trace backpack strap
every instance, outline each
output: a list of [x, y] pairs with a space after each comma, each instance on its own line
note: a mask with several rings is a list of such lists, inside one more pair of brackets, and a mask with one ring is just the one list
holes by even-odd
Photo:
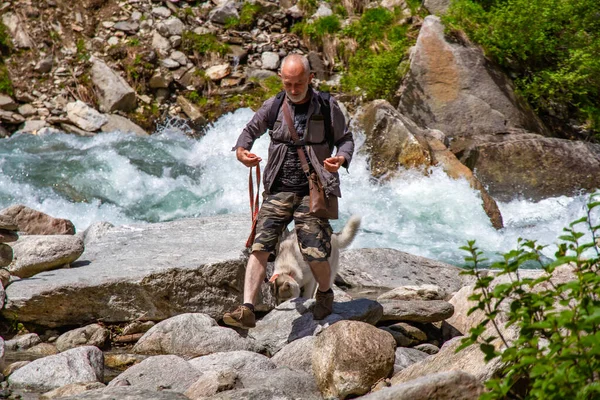
[[278, 114], [284, 99], [285, 99], [285, 91], [280, 91], [275, 97], [268, 115], [268, 129], [273, 130], [276, 121], [278, 116]]
[[[331, 121], [330, 92], [318, 92], [318, 99], [321, 109], [321, 113], [323, 117], [324, 121], [325, 137], [331, 151], [333, 151], [334, 143], [334, 139], [332, 131]], [[280, 91], [275, 97], [268, 114], [268, 129], [273, 130], [276, 121], [281, 107], [285, 98], [285, 91]]]

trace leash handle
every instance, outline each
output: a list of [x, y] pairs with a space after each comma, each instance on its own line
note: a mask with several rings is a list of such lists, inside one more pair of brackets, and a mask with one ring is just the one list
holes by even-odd
[[260, 166], [261, 165], [257, 164], [256, 169], [256, 196], [254, 193], [254, 187], [252, 173], [252, 167], [250, 167], [249, 174], [249, 196], [251, 215], [252, 220], [251, 231], [249, 236], [246, 242], [246, 247], [251, 247], [252, 243], [253, 244], [256, 232], [256, 228], [257, 218], [259, 210], [259, 197], [261, 178]]

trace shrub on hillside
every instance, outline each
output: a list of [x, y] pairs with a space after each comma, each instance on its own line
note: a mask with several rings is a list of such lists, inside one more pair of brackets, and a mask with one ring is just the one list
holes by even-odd
[[443, 18], [445, 24], [451, 29], [465, 30], [470, 39], [481, 45], [488, 56], [509, 70], [515, 81], [518, 90], [542, 115], [555, 116], [566, 121], [573, 117], [586, 121], [587, 126], [600, 140], [600, 52], [600, 11], [597, 0], [537, 0], [456, 0], [451, 3], [448, 15]]
[[[483, 394], [482, 399], [495, 399], [516, 398], [548, 400], [577, 399], [600, 399], [600, 291], [600, 217], [600, 193], [591, 197], [587, 205], [587, 215], [569, 225], [561, 239], [554, 263], [543, 264], [542, 247], [533, 241], [519, 239], [519, 248], [504, 254], [503, 260], [491, 265], [499, 271], [495, 274], [486, 274], [477, 267], [484, 259], [472, 240], [463, 249], [471, 254], [464, 259], [469, 263], [468, 269], [465, 273], [476, 278], [476, 292], [469, 299], [478, 303], [468, 313], [480, 310], [485, 314], [485, 320], [479, 325], [471, 329], [469, 336], [464, 338], [460, 350], [477, 342], [488, 360], [500, 358], [506, 367], [499, 376], [485, 383], [490, 392]], [[572, 265], [576, 280], [560, 283], [551, 280], [551, 274], [557, 267], [566, 264]], [[519, 275], [519, 268], [529, 262], [536, 262], [547, 273], [537, 279], [525, 278]], [[506, 327], [514, 326], [520, 335], [512, 343], [502, 334], [497, 317], [502, 312], [507, 317]], [[495, 284], [496, 276], [509, 276], [508, 282]], [[484, 333], [489, 325], [498, 336], [487, 337]], [[592, 237], [586, 243], [583, 237]]]

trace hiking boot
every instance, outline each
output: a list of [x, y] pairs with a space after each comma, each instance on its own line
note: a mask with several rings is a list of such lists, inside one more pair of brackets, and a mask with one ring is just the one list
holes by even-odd
[[256, 325], [256, 321], [254, 312], [249, 308], [243, 305], [241, 305], [232, 312], [224, 314], [223, 319], [224, 323], [228, 325], [245, 329], [254, 328]]
[[318, 320], [323, 319], [332, 313], [333, 308], [334, 292], [324, 293], [317, 290], [316, 297], [316, 301], [315, 305], [313, 309], [313, 319]]

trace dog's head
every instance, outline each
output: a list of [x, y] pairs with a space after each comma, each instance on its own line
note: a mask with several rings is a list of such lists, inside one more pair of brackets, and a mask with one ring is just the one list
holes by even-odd
[[275, 274], [271, 277], [269, 281], [272, 295], [275, 297], [277, 305], [278, 305], [292, 298], [296, 298], [300, 296], [300, 287], [299, 285], [292, 275], [285, 273]]

